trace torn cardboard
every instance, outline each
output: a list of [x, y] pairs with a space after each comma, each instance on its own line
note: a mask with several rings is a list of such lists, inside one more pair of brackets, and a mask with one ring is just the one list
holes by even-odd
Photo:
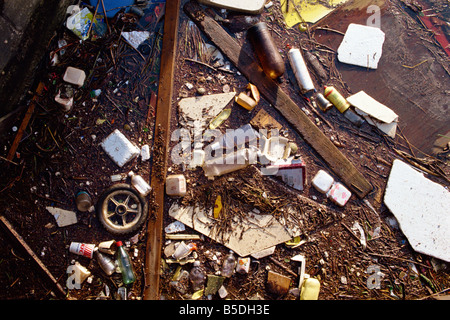
[[355, 112], [362, 116], [363, 116], [368, 123], [377, 127], [383, 132], [389, 136], [395, 139], [396, 130], [398, 122], [398, 116], [396, 113], [386, 106], [377, 101], [363, 91], [359, 91], [359, 92], [347, 98], [348, 102], [355, 107]]

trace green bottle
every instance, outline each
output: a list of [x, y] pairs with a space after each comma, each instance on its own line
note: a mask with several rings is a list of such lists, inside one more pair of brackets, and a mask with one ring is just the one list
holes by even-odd
[[121, 241], [117, 241], [116, 243], [117, 249], [116, 260], [117, 258], [118, 264], [122, 274], [123, 282], [126, 285], [133, 283], [136, 279], [136, 278], [131, 260]]

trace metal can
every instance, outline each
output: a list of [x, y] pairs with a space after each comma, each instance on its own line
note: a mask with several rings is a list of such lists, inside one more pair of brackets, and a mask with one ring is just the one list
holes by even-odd
[[239, 257], [237, 261], [236, 270], [237, 273], [245, 274], [248, 273], [250, 266], [251, 260], [248, 256], [247, 258]]
[[69, 251], [78, 255], [84, 256], [89, 258], [92, 259], [95, 248], [95, 246], [94, 244], [90, 244], [75, 242], [73, 242], [70, 244]]
[[349, 102], [333, 87], [331, 86], [325, 86], [324, 95], [341, 113], [344, 113], [350, 106]]
[[83, 191], [81, 191], [77, 193], [75, 202], [76, 202], [77, 209], [82, 212], [86, 212], [87, 211], [91, 208], [92, 204], [92, 200], [90, 196], [87, 192]]
[[318, 93], [316, 97], [317, 102], [321, 110], [325, 112], [326, 111], [332, 108], [333, 105], [332, 105], [330, 101], [323, 96], [323, 94], [319, 93]]
[[301, 53], [299, 49], [294, 48], [289, 50], [288, 55], [289, 61], [299, 86], [302, 93], [304, 93], [315, 90], [314, 84], [312, 80], [305, 62]]
[[285, 65], [283, 60], [274, 42], [266, 23], [264, 22], [258, 22], [247, 30], [247, 37], [252, 45], [259, 60], [261, 64], [262, 68], [266, 75], [273, 79], [276, 79], [285, 73]]

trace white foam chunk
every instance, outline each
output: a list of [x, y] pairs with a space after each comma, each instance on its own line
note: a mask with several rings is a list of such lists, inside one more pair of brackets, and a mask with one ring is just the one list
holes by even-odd
[[319, 192], [324, 193], [324, 194], [328, 192], [332, 185], [333, 185], [334, 181], [333, 177], [323, 170], [319, 170], [312, 180], [312, 184]]
[[234, 0], [200, 0], [199, 2], [203, 4], [217, 7], [234, 11], [244, 12], [249, 13], [256, 14], [261, 12], [265, 4], [266, 0], [254, 0], [250, 1]]
[[102, 141], [101, 145], [105, 151], [118, 166], [122, 167], [126, 163], [135, 157], [140, 154], [140, 149], [126, 138], [124, 134], [117, 129], [115, 129], [111, 134]]
[[380, 60], [382, 53], [382, 48], [385, 38], [385, 34], [381, 29], [374, 27], [356, 24], [351, 23], [348, 27], [343, 39], [337, 51], [338, 55], [338, 59], [340, 62], [373, 69], [377, 69], [379, 60]]
[[394, 160], [386, 187], [384, 202], [396, 218], [402, 231], [407, 238], [410, 244], [416, 251], [445, 261], [450, 262], [450, 192], [441, 185], [434, 182], [428, 179], [422, 174], [407, 164], [399, 160]]

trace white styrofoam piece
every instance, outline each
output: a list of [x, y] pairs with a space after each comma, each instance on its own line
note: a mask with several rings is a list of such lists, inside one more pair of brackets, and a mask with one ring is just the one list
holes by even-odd
[[83, 70], [73, 67], [68, 66], [70, 67], [67, 67], [64, 75], [63, 78], [64, 81], [78, 86], [80, 87], [83, 86], [86, 76], [85, 72]]
[[265, 4], [266, 0], [253, 0], [249, 1], [235, 0], [199, 0], [199, 2], [203, 4], [221, 8], [229, 10], [243, 12], [248, 13], [257, 14], [261, 12]]
[[373, 69], [377, 69], [379, 60], [380, 60], [382, 53], [382, 48], [385, 38], [384, 32], [379, 28], [351, 23], [348, 28], [340, 45], [337, 51], [338, 55], [338, 59], [340, 62]]
[[334, 181], [333, 177], [323, 170], [319, 170], [314, 177], [312, 181], [312, 185], [320, 192], [324, 194], [328, 192], [332, 185], [333, 185]]
[[124, 134], [117, 129], [115, 129], [112, 133], [101, 142], [101, 145], [105, 151], [118, 166], [122, 167], [126, 163], [135, 157], [140, 154], [140, 149], [126, 138]]
[[371, 125], [375, 125], [382, 131], [389, 135], [390, 137], [395, 138], [396, 131], [398, 120], [398, 116], [396, 113], [386, 106], [377, 101], [363, 91], [359, 91], [359, 92], [355, 94], [348, 97], [347, 100], [350, 104], [354, 106], [356, 112], [364, 117]]
[[148, 144], [144, 145], [143, 145], [140, 152], [141, 159], [142, 161], [146, 161], [150, 159], [150, 148]]
[[384, 202], [397, 220], [402, 231], [408, 239], [409, 243], [415, 251], [449, 262], [450, 262], [450, 192], [441, 185], [428, 179], [421, 173], [402, 161], [395, 159], [393, 163], [386, 187], [384, 198]]
[[335, 182], [327, 193], [327, 197], [334, 203], [340, 206], [344, 206], [350, 198], [352, 194], [351, 193], [345, 186], [338, 182]]

